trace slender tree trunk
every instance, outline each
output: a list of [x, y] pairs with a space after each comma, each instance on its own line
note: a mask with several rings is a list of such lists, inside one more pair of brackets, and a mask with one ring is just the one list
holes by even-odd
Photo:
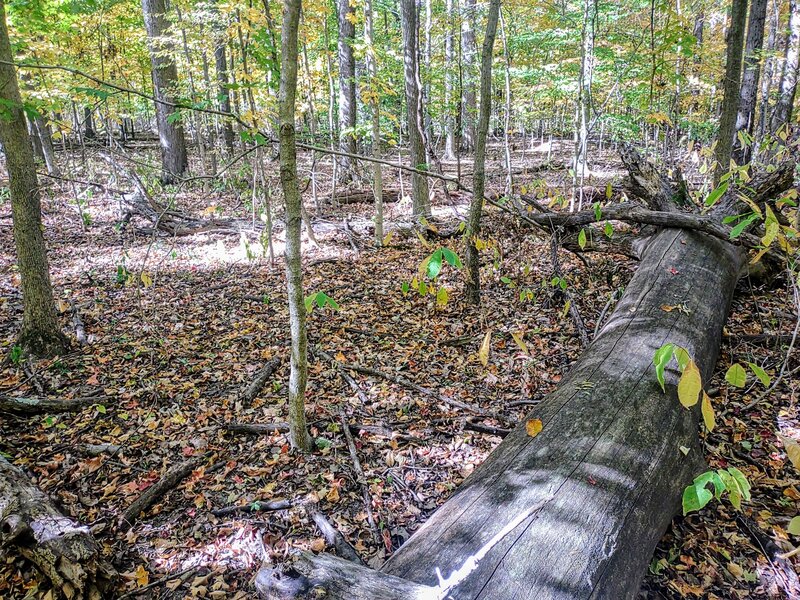
[[[414, 0], [401, 0], [401, 14], [404, 55], [404, 69], [405, 89], [409, 135], [409, 146], [411, 166], [418, 169], [425, 169], [426, 157], [423, 126], [420, 108], [420, 92], [418, 81], [418, 41], [417, 10]], [[417, 218], [430, 215], [431, 211], [427, 176], [414, 172], [411, 177], [412, 183], [412, 194], [413, 216]]]
[[152, 67], [152, 78], [158, 129], [162, 153], [162, 182], [169, 183], [176, 181], [187, 169], [188, 161], [183, 125], [169, 117], [176, 111], [172, 106], [174, 89], [178, 83], [177, 70], [172, 54], [173, 45], [168, 36], [169, 23], [166, 17], [166, 7], [165, 0], [142, 0], [142, 5]]
[[[338, 22], [339, 30], [338, 43], [339, 65], [339, 141], [341, 151], [352, 154], [356, 154], [356, 140], [355, 133], [356, 121], [355, 62], [353, 48], [355, 33], [355, 9], [349, 0], [338, 0]], [[342, 183], [347, 183], [353, 179], [353, 165], [350, 157], [339, 157], [339, 163], [340, 169], [339, 178]]]
[[[373, 5], [373, 0], [365, 0], [364, 8], [365, 26], [364, 32], [366, 49], [366, 63], [370, 86], [369, 95], [369, 102], [372, 119], [372, 156], [379, 159], [381, 155], [380, 120], [380, 102], [379, 89], [377, 85], [377, 69], [374, 45], [373, 22], [374, 18]], [[375, 235], [374, 239], [376, 247], [381, 247], [383, 238], [383, 186], [381, 165], [376, 162], [372, 164], [373, 174], [373, 193], [375, 205]]]
[[503, 46], [503, 50], [505, 66], [504, 73], [504, 82], [505, 86], [504, 91], [505, 100], [504, 113], [504, 124], [503, 128], [504, 136], [504, 147], [506, 167], [506, 187], [505, 192], [508, 197], [513, 193], [513, 184], [512, 163], [510, 141], [511, 118], [512, 108], [511, 83], [510, 73], [511, 67], [511, 61], [506, 33], [505, 22], [502, 11], [499, 16], [500, 29]]
[[771, 125], [772, 132], [776, 132], [785, 124], [789, 123], [791, 119], [797, 84], [798, 72], [798, 59], [800, 55], [800, 0], [790, 0], [789, 30], [786, 45], [786, 51], [778, 97], [772, 118]]
[[715, 151], [716, 166], [714, 174], [714, 188], [718, 185], [723, 174], [729, 171], [740, 95], [740, 87], [745, 26], [747, 18], [747, 0], [732, 0], [730, 24], [728, 29], [725, 77], [723, 87], [723, 100]]
[[56, 161], [55, 152], [52, 140], [52, 135], [50, 127], [44, 116], [39, 116], [34, 119], [33, 123], [40, 141], [41, 147], [47, 170], [49, 175], [60, 176], [60, 170]]
[[763, 137], [769, 125], [769, 99], [771, 86], [774, 73], [775, 61], [773, 54], [775, 47], [779, 22], [780, 11], [776, 0], [773, 0], [769, 35], [767, 41], [766, 52], [767, 56], [764, 68], [764, 74], [761, 80], [761, 87], [758, 118], [758, 124], [753, 145], [753, 155], [757, 150], [758, 144]]
[[[230, 114], [231, 110], [230, 92], [228, 88], [228, 72], [226, 54], [226, 42], [224, 38], [224, 30], [220, 27], [215, 33], [215, 45], [214, 52], [216, 75], [218, 86], [219, 110]], [[234, 152], [234, 133], [233, 126], [229, 119], [223, 119], [221, 124], [222, 132], [222, 141], [229, 155], [232, 156]]]
[[24, 351], [40, 356], [52, 356], [63, 353], [68, 345], [66, 337], [61, 332], [57, 319], [49, 271], [41, 214], [41, 207], [34, 155], [27, 129], [15, 68], [10, 64], [13, 60], [6, 21], [5, 0], [0, 0], [0, 79], [0, 99], [3, 105], [4, 118], [0, 119], [0, 138], [5, 156], [8, 175], [13, 223], [13, 232], [21, 281], [23, 301], [23, 318], [19, 342]]
[[594, 68], [594, 55], [595, 27], [597, 16], [597, 0], [585, 0], [584, 7], [582, 38], [581, 67], [579, 77], [579, 88], [576, 109], [576, 128], [573, 185], [573, 193], [571, 197], [570, 210], [574, 210], [577, 191], [578, 206], [582, 208], [583, 198], [583, 183], [587, 164], [588, 139], [592, 97], [591, 90]]
[[751, 138], [754, 130], [756, 101], [759, 88], [761, 54], [764, 38], [764, 29], [766, 16], [767, 0], [751, 0], [750, 10], [745, 47], [744, 70], [742, 77], [739, 106], [736, 122], [736, 132], [742, 132], [745, 139], [744, 144], [737, 137], [734, 141], [734, 159], [737, 164], [744, 164], [750, 161]]
[[461, 130], [462, 142], [465, 150], [469, 151], [474, 149], [475, 145], [477, 107], [475, 66], [477, 50], [473, 25], [476, 9], [476, 0], [464, 0], [461, 27], [461, 44], [463, 72], [462, 81], [462, 91]]
[[454, 160], [456, 153], [455, 119], [453, 112], [453, 98], [456, 74], [454, 70], [454, 15], [458, 0], [446, 0], [446, 15], [447, 19], [445, 35], [445, 62], [444, 85], [445, 135], [445, 147], [444, 160]]
[[311, 439], [307, 430], [304, 406], [305, 389], [307, 380], [307, 351], [306, 312], [304, 303], [301, 246], [302, 199], [298, 187], [295, 136], [295, 100], [297, 84], [298, 58], [298, 30], [301, 0], [285, 0], [281, 44], [281, 72], [279, 98], [279, 112], [280, 128], [279, 137], [280, 175], [286, 206], [286, 237], [285, 256], [291, 339], [291, 361], [288, 404], [289, 408], [290, 442], [294, 448], [307, 452], [311, 450]]
[[467, 240], [466, 257], [467, 280], [465, 291], [467, 301], [473, 304], [480, 304], [480, 260], [476, 242], [480, 233], [481, 215], [483, 207], [485, 184], [485, 151], [491, 111], [491, 91], [493, 50], [499, 16], [500, 0], [491, 0], [488, 13], [486, 33], [483, 44], [480, 83], [480, 109], [476, 137], [473, 177], [473, 192], [465, 236]]

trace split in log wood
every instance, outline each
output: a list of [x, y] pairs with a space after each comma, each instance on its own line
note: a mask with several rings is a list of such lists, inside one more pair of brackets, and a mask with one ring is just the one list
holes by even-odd
[[161, 498], [168, 492], [174, 488], [194, 470], [199, 464], [203, 457], [199, 457], [181, 463], [169, 469], [159, 481], [145, 490], [124, 512], [120, 518], [120, 527], [127, 530], [138, 518], [141, 513], [146, 510]]
[[51, 582], [57, 595], [76, 600], [98, 600], [111, 590], [117, 575], [114, 569], [102, 557], [98, 546], [87, 527], [82, 526], [61, 514], [44, 493], [32, 484], [21, 469], [0, 456], [0, 545], [5, 549], [17, 552], [35, 565]]

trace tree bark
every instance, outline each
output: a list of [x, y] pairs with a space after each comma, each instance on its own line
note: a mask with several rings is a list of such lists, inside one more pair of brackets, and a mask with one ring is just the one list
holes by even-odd
[[581, 63], [578, 86], [578, 96], [576, 104], [576, 124], [573, 189], [570, 207], [572, 211], [575, 207], [575, 191], [578, 190], [578, 205], [580, 210], [583, 202], [583, 182], [586, 170], [588, 144], [589, 126], [592, 105], [591, 100], [591, 87], [594, 69], [594, 55], [595, 27], [597, 16], [597, 0], [584, 0], [584, 13], [583, 17]]
[[717, 165], [714, 172], [714, 186], [719, 185], [720, 179], [729, 169], [735, 131], [736, 118], [738, 110], [743, 48], [745, 27], [747, 16], [747, 0], [732, 0], [730, 24], [728, 30], [725, 77], [723, 84], [723, 100], [715, 151], [715, 158]]
[[486, 33], [483, 41], [480, 86], [480, 110], [476, 134], [473, 173], [473, 192], [465, 235], [467, 242], [465, 261], [467, 276], [465, 294], [468, 302], [476, 305], [480, 304], [480, 259], [477, 247], [477, 240], [480, 233], [480, 224], [485, 192], [485, 156], [491, 106], [492, 65], [494, 44], [499, 16], [500, 0], [491, 0], [488, 13]]
[[0, 121], [0, 138], [5, 156], [8, 174], [13, 224], [13, 233], [21, 282], [23, 301], [23, 320], [18, 342], [25, 351], [38, 356], [52, 356], [63, 353], [68, 346], [67, 339], [60, 330], [56, 314], [48, 263], [41, 212], [41, 204], [34, 155], [26, 124], [20, 92], [8, 35], [4, 0], [0, 0], [0, 62], [0, 99], [4, 104]]
[[156, 116], [162, 155], [162, 182], [173, 183], [187, 170], [188, 161], [184, 131], [181, 121], [171, 118], [176, 109], [171, 106], [178, 81], [177, 71], [173, 56], [173, 45], [168, 36], [169, 23], [166, 17], [167, 10], [165, 0], [142, 0], [142, 5], [152, 68], [152, 79], [154, 91]]
[[[373, 23], [374, 19], [373, 0], [365, 0], [364, 8], [365, 22], [364, 34], [366, 47], [366, 62], [370, 85], [370, 98], [369, 102], [372, 120], [372, 144], [371, 153], [374, 158], [379, 159], [381, 155], [380, 114], [380, 99], [377, 76], [376, 56], [374, 46]], [[382, 169], [380, 163], [374, 162], [372, 166], [373, 174], [373, 180], [372, 184], [375, 207], [374, 221], [375, 225], [374, 242], [376, 247], [380, 247], [383, 242], [383, 182]]]
[[461, 24], [461, 43], [463, 71], [461, 122], [462, 126], [461, 139], [465, 150], [470, 151], [474, 149], [475, 145], [477, 110], [476, 83], [475, 65], [477, 52], [475, 33], [473, 25], [477, 8], [475, 0], [464, 0]]
[[[426, 154], [424, 140], [424, 132], [421, 108], [421, 91], [418, 84], [418, 18], [415, 0], [401, 0], [401, 17], [404, 52], [404, 73], [407, 116], [409, 135], [409, 147], [411, 166], [418, 169], [426, 170]], [[427, 177], [419, 173], [412, 173], [412, 211], [415, 218], [425, 217], [431, 215], [431, 209]]]
[[280, 122], [279, 143], [280, 176], [286, 207], [286, 235], [285, 256], [291, 339], [291, 359], [288, 395], [290, 438], [292, 447], [307, 453], [311, 448], [311, 440], [307, 430], [304, 403], [305, 391], [308, 373], [307, 355], [306, 311], [304, 302], [301, 243], [302, 201], [298, 186], [295, 135], [295, 99], [297, 84], [298, 56], [298, 30], [301, 0], [285, 0], [281, 42], [281, 71], [279, 97], [279, 118]]
[[445, 61], [444, 86], [444, 115], [445, 145], [444, 160], [454, 160], [456, 155], [456, 146], [455, 117], [453, 113], [453, 94], [455, 89], [456, 75], [454, 68], [455, 53], [454, 48], [454, 16], [458, 0], [446, 0]]
[[734, 159], [737, 164], [749, 163], [752, 145], [749, 140], [754, 131], [756, 102], [759, 88], [761, 53], [763, 46], [767, 4], [767, 0], [751, 0], [745, 46], [744, 69], [741, 85], [738, 114], [737, 113], [735, 131], [745, 134], [745, 144], [741, 143], [737, 135], [734, 141]]
[[49, 125], [43, 116], [38, 116], [34, 118], [33, 123], [42, 148], [42, 152], [48, 175], [59, 176], [60, 172], [55, 156], [55, 152], [52, 140], [52, 133]]
[[790, 0], [789, 30], [786, 42], [786, 52], [779, 90], [779, 94], [771, 121], [771, 129], [774, 134], [784, 125], [790, 122], [796, 93], [800, 52], [800, 0]]
[[[223, 36], [218, 34], [214, 51], [216, 75], [218, 86], [219, 110], [230, 114], [231, 110], [230, 93], [227, 87], [228, 81], [226, 51], [226, 45]], [[222, 140], [225, 148], [231, 157], [234, 152], [234, 137], [233, 124], [226, 119], [221, 122], [222, 136]]]
[[79, 525], [59, 512], [45, 494], [30, 482], [22, 470], [0, 456], [0, 541], [3, 547], [8, 546], [33, 563], [51, 582], [57, 595], [72, 599], [98, 600], [111, 590], [117, 575], [113, 568], [102, 558], [99, 549], [88, 528]]
[[[338, 581], [346, 571], [348, 589], [384, 586], [373, 598], [402, 598], [399, 580], [428, 587], [408, 589], [407, 597], [515, 600], [635, 599], [654, 548], [680, 505], [683, 488], [706, 466], [697, 433], [699, 407], [687, 411], [677, 399], [678, 370], [669, 368], [666, 373], [666, 393], [659, 387], [653, 368], [653, 353], [666, 342], [683, 346], [698, 365], [704, 382], [712, 375], [735, 287], [746, 260], [746, 252], [732, 244], [691, 230], [661, 229], [644, 242], [640, 265], [608, 321], [568, 374], [446, 502], [379, 570], [388, 577], [374, 584], [377, 572], [362, 573], [359, 569], [316, 557], [299, 566], [296, 576], [284, 572], [283, 587], [310, 582], [328, 591], [331, 600], [350, 597]], [[765, 201], [792, 185], [793, 164], [788, 160], [769, 175], [755, 174], [753, 201]], [[741, 211], [740, 190], [731, 189], [711, 214], [717, 219]], [[526, 432], [529, 419], [540, 419], [543, 428], [533, 437]], [[664, 304], [684, 304], [687, 311], [664, 311]], [[658, 191], [661, 182], [646, 187]], [[637, 167], [636, 173], [653, 171]]]
[[[355, 134], [356, 120], [356, 97], [355, 62], [353, 48], [355, 33], [355, 6], [350, 4], [350, 0], [338, 0], [338, 21], [339, 91], [339, 142], [341, 151], [351, 154], [356, 154], [356, 138]], [[340, 157], [339, 162], [339, 178], [342, 183], [350, 182], [353, 177], [353, 165], [350, 157]]]

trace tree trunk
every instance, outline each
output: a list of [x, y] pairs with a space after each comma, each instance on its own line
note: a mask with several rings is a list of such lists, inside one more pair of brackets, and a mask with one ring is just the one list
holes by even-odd
[[[406, 103], [409, 134], [409, 148], [411, 167], [426, 170], [426, 156], [421, 108], [421, 100], [418, 82], [418, 21], [415, 0], [401, 0], [401, 9], [402, 31], [404, 51], [404, 72]], [[413, 216], [417, 218], [430, 215], [431, 209], [427, 177], [419, 173], [413, 173], [411, 177], [412, 183], [412, 196]]]
[[117, 575], [113, 568], [102, 558], [99, 549], [88, 528], [79, 525], [59, 512], [46, 495], [29, 481], [23, 471], [0, 456], [0, 541], [3, 547], [9, 547], [34, 564], [51, 582], [57, 595], [72, 599], [98, 600], [111, 591], [113, 582]]
[[[355, 62], [353, 48], [355, 33], [355, 6], [350, 4], [350, 0], [338, 0], [338, 24], [339, 28], [338, 43], [339, 67], [339, 142], [341, 151], [352, 154], [356, 153], [356, 140], [355, 133], [356, 121]], [[349, 183], [353, 177], [353, 165], [350, 157], [339, 157], [339, 163], [340, 169], [339, 178], [342, 183]]]
[[473, 193], [465, 235], [467, 242], [465, 262], [467, 271], [467, 278], [465, 290], [467, 301], [473, 304], [480, 304], [480, 258], [476, 243], [480, 232], [481, 215], [483, 208], [485, 185], [485, 154], [491, 108], [491, 90], [493, 51], [499, 15], [500, 0], [491, 0], [489, 10], [486, 33], [483, 44], [480, 85], [480, 109], [475, 148], [473, 175]]
[[584, 0], [584, 9], [582, 33], [581, 67], [579, 75], [578, 96], [576, 106], [576, 124], [573, 190], [570, 206], [571, 211], [575, 208], [575, 192], [578, 191], [578, 207], [582, 207], [583, 199], [582, 194], [584, 177], [586, 169], [589, 128], [591, 114], [591, 87], [594, 69], [594, 55], [595, 27], [597, 16], [597, 0]]
[[311, 451], [311, 440], [307, 430], [304, 408], [304, 398], [307, 379], [307, 350], [306, 311], [304, 303], [301, 246], [302, 199], [298, 187], [295, 136], [295, 99], [297, 83], [298, 57], [298, 27], [302, 0], [285, 0], [281, 44], [281, 72], [279, 98], [279, 111], [280, 127], [279, 138], [280, 176], [286, 207], [286, 235], [285, 256], [291, 339], [291, 360], [288, 403], [289, 409], [290, 440], [293, 447], [304, 452]]
[[[366, 62], [370, 85], [370, 99], [369, 103], [372, 119], [372, 156], [379, 160], [381, 153], [380, 120], [380, 98], [377, 77], [376, 55], [374, 49], [373, 20], [374, 22], [373, 0], [365, 0], [364, 8], [365, 26]], [[373, 193], [375, 205], [375, 213], [374, 220], [375, 226], [374, 241], [376, 247], [381, 247], [383, 240], [383, 182], [381, 165], [375, 161], [372, 165], [373, 175]]]
[[32, 120], [42, 148], [42, 153], [44, 158], [47, 171], [49, 175], [60, 176], [60, 171], [55, 156], [55, 152], [52, 140], [52, 134], [49, 125], [43, 116], [39, 116]]
[[768, 37], [766, 50], [767, 58], [765, 62], [764, 71], [761, 84], [760, 101], [756, 139], [753, 144], [754, 153], [757, 148], [757, 144], [762, 139], [770, 124], [769, 117], [769, 100], [774, 70], [775, 62], [774, 52], [779, 24], [779, 10], [777, 6], [777, 0], [774, 0], [771, 16], [770, 32]]
[[728, 29], [725, 78], [723, 85], [723, 100], [715, 152], [716, 167], [714, 173], [714, 188], [719, 184], [721, 176], [729, 171], [735, 131], [736, 118], [738, 111], [740, 84], [745, 26], [747, 17], [747, 0], [732, 0], [730, 25]]
[[[371, 598], [536, 599], [634, 599], [658, 541], [679, 507], [683, 489], [705, 465], [697, 433], [699, 407], [687, 411], [677, 399], [678, 369], [666, 371], [666, 393], [662, 392], [653, 369], [653, 353], [666, 342], [683, 346], [699, 366], [704, 382], [709, 380], [715, 365], [729, 308], [746, 256], [740, 246], [695, 231], [662, 229], [643, 242], [641, 263], [608, 321], [565, 378], [467, 479], [458, 490], [379, 570], [388, 577], [380, 582], [390, 589]], [[337, 583], [326, 581], [325, 572], [349, 572], [349, 590], [376, 588], [374, 570], [367, 575], [352, 567], [332, 568], [329, 561], [313, 559], [301, 563], [299, 583], [310, 581], [330, 591], [330, 600], [353, 597], [335, 592]], [[646, 169], [628, 162], [636, 192], [652, 206], [676, 215], [670, 201], [676, 192], [649, 164]], [[770, 175], [753, 177], [753, 201], [762, 202], [792, 185], [793, 164], [788, 161]], [[738, 190], [731, 189], [711, 215], [719, 223], [724, 215], [743, 209]], [[527, 432], [529, 420], [539, 419], [543, 428], [533, 437]], [[684, 303], [688, 311], [664, 311], [663, 304]], [[402, 589], [396, 578], [427, 587]], [[292, 574], [281, 581], [285, 590]]]
[[158, 130], [162, 154], [162, 182], [173, 183], [186, 171], [188, 160], [183, 125], [171, 115], [176, 112], [173, 103], [173, 94], [178, 82], [177, 71], [173, 56], [173, 45], [169, 37], [169, 23], [166, 17], [167, 8], [164, 0], [142, 0], [142, 5], [152, 68], [152, 77]]
[[771, 121], [771, 129], [773, 133], [777, 132], [783, 125], [789, 123], [791, 119], [796, 92], [800, 51], [800, 0], [790, 0], [789, 32], [786, 43], [786, 52], [779, 90], [779, 94]]
[[454, 16], [457, 0], [446, 0], [445, 51], [444, 96], [444, 117], [445, 145], [444, 160], [454, 160], [456, 155], [455, 119], [453, 112], [453, 95], [455, 88], [456, 74], [454, 70], [455, 53], [454, 48]]
[[469, 151], [474, 149], [475, 145], [477, 109], [475, 65], [477, 50], [475, 35], [473, 24], [476, 10], [476, 0], [464, 0], [461, 27], [461, 43], [463, 70], [462, 103], [461, 118], [462, 131], [461, 136], [463, 144], [465, 150]]
[[0, 99], [4, 106], [4, 114], [0, 121], [0, 138], [5, 156], [8, 175], [13, 223], [13, 232], [20, 276], [23, 300], [23, 318], [19, 341], [20, 346], [26, 351], [38, 356], [52, 356], [63, 353], [68, 345], [67, 340], [60, 330], [56, 314], [43, 231], [40, 197], [34, 155], [23, 112], [21, 98], [8, 35], [4, 0], [0, 0], [0, 62]]
[[750, 161], [751, 138], [754, 130], [756, 102], [759, 88], [761, 54], [764, 38], [764, 29], [766, 17], [767, 0], [752, 0], [750, 10], [745, 47], [744, 70], [742, 77], [738, 114], [737, 114], [735, 130], [744, 134], [744, 145], [737, 137], [734, 141], [734, 159], [737, 164], [744, 164]]
[[[218, 32], [214, 52], [216, 75], [218, 86], [219, 110], [230, 114], [231, 110], [230, 92], [228, 89], [228, 80], [226, 50], [226, 45], [223, 34]], [[222, 139], [224, 146], [230, 157], [232, 157], [234, 152], [234, 135], [233, 126], [229, 119], [223, 119], [221, 124], [222, 132]]]

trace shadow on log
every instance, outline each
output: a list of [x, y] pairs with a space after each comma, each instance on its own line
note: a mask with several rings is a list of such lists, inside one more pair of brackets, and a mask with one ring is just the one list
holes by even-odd
[[[308, 586], [325, 589], [325, 598], [432, 598], [515, 600], [635, 598], [656, 544], [678, 510], [683, 489], [705, 465], [698, 437], [698, 413], [681, 408], [676, 391], [678, 371], [667, 371], [667, 394], [658, 387], [652, 363], [655, 350], [669, 341], [687, 349], [707, 382], [717, 361], [722, 331], [738, 279], [746, 263], [746, 249], [695, 229], [660, 228], [643, 245], [640, 265], [607, 323], [555, 391], [548, 395], [527, 417], [541, 419], [543, 430], [530, 438], [523, 423], [515, 429], [442, 507], [377, 571], [367, 571], [334, 558], [304, 556], [294, 571], [290, 568], [280, 577], [281, 586], [269, 587], [276, 574], [265, 571], [258, 587], [263, 598], [311, 597]], [[675, 186], [632, 151], [623, 156], [651, 211], [683, 215], [667, 202], [686, 202]], [[792, 185], [793, 163], [783, 163], [771, 174], [752, 179], [754, 201]], [[663, 310], [664, 305], [684, 305], [687, 311]], [[732, 189], [723, 200], [722, 206], [742, 191]], [[402, 591], [397, 579], [417, 586]]]
[[62, 515], [53, 505], [47, 496], [30, 482], [21, 469], [0, 457], [0, 545], [6, 550], [15, 551], [33, 563], [52, 583], [56, 596], [71, 599], [98, 600], [111, 590], [112, 584], [117, 575], [113, 568], [103, 559], [89, 529]]

